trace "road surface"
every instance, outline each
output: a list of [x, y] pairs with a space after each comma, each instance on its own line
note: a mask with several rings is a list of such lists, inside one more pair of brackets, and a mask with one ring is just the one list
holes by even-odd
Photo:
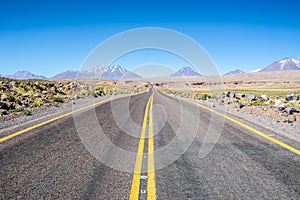
[[[134, 156], [125, 163], [117, 150], [110, 149], [104, 144], [94, 142], [95, 150], [102, 150], [101, 161], [84, 145], [83, 138], [78, 132], [78, 125], [72, 114], [31, 130], [20, 135], [0, 143], [0, 199], [148, 199], [281, 199], [300, 199], [300, 156], [293, 152], [227, 119], [218, 140], [208, 141], [215, 142], [214, 148], [204, 157], [199, 156], [199, 151], [207, 141], [205, 137], [209, 131], [209, 126], [211, 122], [211, 112], [192, 103], [174, 98], [155, 91], [122, 98], [100, 104], [94, 108], [76, 113], [77, 119], [82, 119], [87, 130], [98, 132], [89, 117], [95, 116], [105, 135], [114, 145]], [[252, 124], [243, 119], [239, 120], [264, 133], [270, 135], [275, 134], [259, 125]], [[299, 143], [278, 137], [280, 141], [299, 149]], [[126, 116], [126, 109], [130, 116]]]

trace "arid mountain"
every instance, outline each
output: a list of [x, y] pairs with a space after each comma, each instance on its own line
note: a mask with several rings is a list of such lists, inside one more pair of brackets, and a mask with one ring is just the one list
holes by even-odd
[[27, 71], [17, 71], [16, 73], [9, 75], [2, 75], [1, 77], [9, 78], [14, 79], [24, 80], [29, 79], [41, 79], [46, 80], [47, 78], [45, 76], [32, 74], [31, 72]]
[[237, 69], [236, 70], [228, 72], [229, 73], [223, 74], [226, 75], [238, 74], [242, 74], [246, 72], [241, 71], [243, 70]]
[[200, 73], [196, 72], [190, 67], [184, 67], [180, 69], [175, 73], [170, 76], [200, 76]]
[[75, 78], [77, 77], [77, 73], [79, 72], [73, 70], [70, 70], [63, 72], [56, 75], [48, 79], [68, 79]]
[[273, 63], [270, 65], [266, 67], [259, 71], [262, 72], [278, 71], [293, 70], [300, 70], [300, 60], [292, 58], [284, 58], [284, 59]]
[[136, 74], [132, 72], [127, 70], [119, 65], [116, 65], [111, 67], [110, 66], [104, 67], [106, 66], [99, 66], [89, 70], [81, 71], [77, 71], [69, 70], [65, 72], [58, 74], [51, 78], [52, 79], [66, 79], [73, 78], [92, 79], [97, 79], [116, 80], [136, 78], [142, 78]]

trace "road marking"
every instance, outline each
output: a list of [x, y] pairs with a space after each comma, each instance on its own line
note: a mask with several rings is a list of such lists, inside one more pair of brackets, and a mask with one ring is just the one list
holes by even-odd
[[139, 199], [140, 183], [140, 179], [142, 166], [143, 154], [144, 150], [144, 146], [146, 131], [147, 124], [148, 112], [151, 100], [151, 95], [146, 106], [143, 120], [142, 129], [139, 143], [135, 166], [134, 172], [131, 189], [130, 194], [130, 200], [137, 200]]
[[142, 180], [147, 180], [148, 178], [149, 177], [145, 175], [141, 175], [140, 178]]
[[152, 95], [150, 107], [149, 125], [149, 129], [148, 148], [148, 182], [147, 186], [148, 194], [148, 200], [155, 200], [156, 198], [156, 191], [155, 174], [154, 155], [154, 146], [153, 123], [153, 95]]
[[300, 150], [297, 149], [289, 145], [274, 138], [270, 136], [247, 125], [239, 121], [221, 113], [215, 110], [200, 104], [195, 102], [191, 100], [184, 100], [190, 102], [197, 105], [198, 106], [205, 109], [210, 111], [223, 117], [245, 128], [270, 141], [279, 145], [284, 148], [289, 150], [294, 153], [298, 155], [300, 155]]
[[84, 107], [59, 116], [55, 117], [51, 119], [38, 124], [27, 128], [17, 132], [11, 134], [2, 138], [0, 138], [0, 143], [1, 143], [8, 140], [20, 135], [21, 135], [29, 131], [45, 125], [57, 120], [61, 119], [84, 110], [88, 109], [97, 105], [103, 104], [112, 100], [120, 99], [125, 97], [118, 97], [120, 98], [109, 99], [98, 102]]
[[[143, 122], [139, 145], [136, 160], [135, 168], [133, 177], [131, 190], [130, 195], [130, 200], [138, 200], [139, 198], [139, 192], [141, 191], [141, 194], [143, 194], [142, 191], [149, 192], [147, 194], [147, 199], [150, 200], [156, 200], [156, 192], [155, 173], [154, 160], [154, 156], [153, 123], [153, 110], [152, 112], [153, 104], [153, 100], [154, 92], [150, 97], [146, 106]], [[147, 176], [143, 176], [143, 179], [148, 179], [147, 182], [147, 191], [146, 190], [140, 190], [140, 186], [140, 181], [142, 177], [141, 175], [143, 156], [146, 131], [148, 115], [149, 113], [149, 123], [148, 130], [149, 128], [148, 147], [148, 168], [147, 172], [148, 172]]]

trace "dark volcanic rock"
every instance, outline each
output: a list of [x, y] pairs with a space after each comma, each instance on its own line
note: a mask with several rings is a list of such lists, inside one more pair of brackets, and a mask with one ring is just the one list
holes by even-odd
[[299, 96], [298, 96], [293, 93], [292, 93], [288, 95], [287, 95], [285, 99], [288, 101], [297, 100], [299, 100]]
[[9, 110], [9, 106], [5, 103], [4, 102], [0, 102], [0, 109], [7, 110]]

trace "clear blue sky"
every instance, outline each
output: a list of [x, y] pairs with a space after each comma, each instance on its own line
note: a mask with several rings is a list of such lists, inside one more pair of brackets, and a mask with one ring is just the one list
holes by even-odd
[[[158, 1], [154, 0], [148, 1], [91, 1], [87, 0], [83, 1], [64, 0], [66, 1], [44, 0], [35, 1], [29, 0], [0, 0], [0, 74], [10, 74], [20, 70], [28, 70], [36, 74], [42, 74], [49, 77], [57, 73], [71, 69], [77, 70], [90, 51], [101, 42], [114, 34], [133, 28], [149, 26], [165, 27], [179, 31], [191, 37], [204, 47], [215, 62], [221, 74], [236, 68], [248, 71], [263, 67], [277, 60], [287, 57], [300, 58], [300, 26], [299, 1], [284, 0], [261, 1], [257, 0], [223, 1]], [[131, 62], [125, 59], [123, 63], [117, 63], [129, 69], [135, 66], [136, 62]], [[175, 69], [182, 67], [183, 63], [165, 63], [172, 65]], [[157, 62], [154, 57], [152, 62]], [[140, 59], [141, 64], [145, 61]]]

